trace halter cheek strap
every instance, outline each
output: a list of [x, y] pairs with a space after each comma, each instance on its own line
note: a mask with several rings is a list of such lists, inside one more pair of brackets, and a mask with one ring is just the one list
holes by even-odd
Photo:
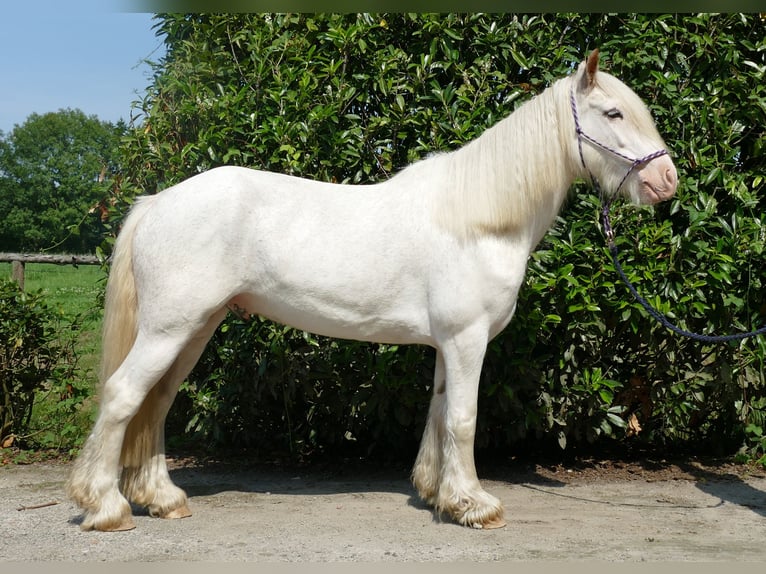
[[[584, 159], [583, 150], [583, 140], [605, 151], [630, 163], [630, 166], [612, 195], [612, 197], [615, 197], [628, 177], [636, 168], [664, 155], [668, 154], [667, 150], [661, 149], [640, 158], [634, 158], [622, 153], [621, 152], [602, 143], [585, 133], [581, 126], [575, 97], [574, 86], [570, 88], [570, 102], [572, 110], [578, 142], [578, 147], [581, 163], [588, 173], [597, 191], [601, 191], [597, 180], [587, 166]], [[610, 204], [612, 199], [610, 198], [606, 205]]]
[[609, 215], [611, 204], [617, 193], [629, 175], [639, 166], [667, 154], [667, 150], [662, 149], [638, 159], [632, 158], [596, 140], [584, 132], [580, 124], [573, 87], [570, 93], [570, 99], [578, 142], [579, 153], [582, 164], [588, 173], [593, 183], [596, 193], [602, 194], [597, 180], [590, 171], [585, 163], [582, 146], [584, 140], [614, 155], [623, 159], [631, 164], [613, 194], [607, 199], [603, 198], [602, 216], [603, 228], [615, 268], [631, 293], [647, 312], [661, 324], [667, 328], [680, 335], [705, 343], [723, 343], [766, 334], [766, 325], [754, 331], [724, 335], [710, 335], [695, 333], [681, 328], [674, 324], [664, 315], [658, 311], [644, 298], [639, 294], [636, 288], [630, 281], [619, 262], [618, 251], [615, 241], [615, 233], [612, 227]]

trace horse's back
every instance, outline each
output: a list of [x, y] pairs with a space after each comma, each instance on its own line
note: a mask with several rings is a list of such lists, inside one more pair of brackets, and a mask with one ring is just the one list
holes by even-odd
[[344, 186], [243, 168], [226, 167], [205, 172], [159, 194], [137, 229], [134, 246], [134, 263], [148, 309], [193, 300], [206, 313], [227, 304], [320, 334], [367, 339], [393, 338], [394, 331], [401, 338], [424, 343], [423, 332], [427, 330], [426, 305], [428, 248], [421, 210], [401, 205], [401, 198], [379, 186]]

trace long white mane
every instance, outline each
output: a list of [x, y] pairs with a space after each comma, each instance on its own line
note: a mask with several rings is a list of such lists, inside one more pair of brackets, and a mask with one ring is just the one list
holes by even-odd
[[530, 223], [535, 220], [531, 229], [546, 229], [564, 199], [576, 166], [572, 160], [573, 125], [568, 97], [568, 88], [572, 79], [564, 78], [519, 107], [510, 115], [458, 150], [434, 155], [403, 170], [396, 178], [411, 178], [414, 185], [434, 186], [435, 220], [443, 227], [463, 239], [489, 234], [498, 234], [530, 228]]

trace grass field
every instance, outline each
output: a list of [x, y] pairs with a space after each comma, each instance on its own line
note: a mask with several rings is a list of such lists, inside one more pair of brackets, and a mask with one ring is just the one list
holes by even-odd
[[[75, 342], [75, 353], [77, 357], [78, 377], [93, 397], [97, 384], [101, 345], [102, 295], [106, 275], [99, 266], [83, 265], [78, 267], [49, 264], [27, 264], [25, 270], [25, 290], [30, 293], [42, 290], [44, 302], [59, 315], [63, 326], [74, 323], [80, 327]], [[30, 425], [31, 431], [42, 429], [46, 432], [33, 432], [38, 444], [44, 446], [72, 442], [72, 437], [85, 437], [94, 411], [94, 402], [89, 400], [72, 420], [61, 420], [56, 403], [57, 398], [43, 393], [36, 401]], [[0, 277], [10, 278], [12, 266], [8, 263], [0, 263]], [[73, 424], [78, 428], [74, 431], [70, 430]], [[61, 430], [69, 428], [68, 435]]]
[[[98, 297], [103, 285], [105, 275], [99, 266], [93, 265], [83, 265], [79, 266], [31, 263], [27, 263], [25, 270], [25, 290], [32, 291], [42, 289], [49, 304], [55, 308], [62, 310], [67, 316], [73, 317], [78, 314], [86, 313], [96, 308], [99, 304]], [[10, 278], [11, 274], [11, 263], [0, 263], [0, 276]]]
[[[70, 265], [38, 264], [32, 263], [25, 266], [25, 290], [31, 292], [41, 289], [49, 306], [58, 312], [67, 323], [78, 320], [82, 327], [76, 350], [80, 359], [80, 364], [85, 376], [94, 377], [99, 359], [102, 303], [100, 299], [106, 275], [98, 265], [81, 265], [76, 268]], [[11, 263], [0, 263], [0, 277], [10, 278], [11, 270]]]
[[[105, 282], [105, 274], [99, 266], [83, 265], [76, 268], [70, 265], [38, 264], [29, 263], [25, 269], [25, 291], [32, 293], [41, 289], [45, 303], [59, 316], [63, 329], [72, 324], [79, 327], [74, 343], [77, 366], [76, 377], [80, 388], [87, 389], [89, 396], [75, 411], [65, 405], [71, 398], [57, 395], [54, 385], [48, 391], [37, 394], [26, 436], [21, 439], [22, 443], [37, 450], [33, 456], [43, 456], [47, 449], [61, 450], [76, 447], [87, 436], [95, 414], [95, 398], [100, 358], [102, 310], [102, 295]], [[16, 461], [33, 460], [27, 450], [0, 449], [0, 466], [6, 461]], [[0, 278], [11, 278], [11, 263], [0, 263]]]

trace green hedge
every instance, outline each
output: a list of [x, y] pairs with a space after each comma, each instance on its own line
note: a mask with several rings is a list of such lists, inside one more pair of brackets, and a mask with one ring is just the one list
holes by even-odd
[[[648, 298], [683, 327], [707, 333], [749, 329], [766, 321], [764, 290], [764, 151], [766, 116], [766, 24], [760, 15], [416, 15], [237, 15], [161, 15], [156, 22], [168, 49], [143, 100], [136, 104], [139, 120], [124, 142], [124, 180], [111, 203], [115, 227], [131, 197], [140, 191], [154, 192], [193, 174], [221, 164], [239, 164], [329, 181], [363, 183], [380, 180], [431, 152], [455, 148], [472, 139], [558, 78], [571, 72], [593, 47], [601, 48], [603, 66], [635, 89], [650, 107], [678, 167], [681, 180], [677, 197], [653, 210], [617, 207], [614, 219], [627, 272]], [[583, 184], [577, 184], [560, 220], [534, 253], [514, 321], [490, 346], [480, 392], [479, 447], [590, 444], [603, 439], [652, 445], [688, 444], [698, 449], [731, 452], [741, 446], [752, 456], [761, 455], [766, 404], [763, 338], [712, 347], [680, 338], [653, 322], [618, 282], [597, 222], [599, 202]], [[170, 425], [207, 442], [303, 454], [340, 449], [408, 456], [417, 445], [427, 406], [433, 358], [431, 350], [328, 340], [259, 321], [244, 323], [233, 317], [225, 323], [183, 389]]]
[[47, 304], [42, 290], [27, 292], [21, 290], [15, 281], [0, 278], [0, 448], [12, 447], [31, 448], [62, 448], [78, 442], [82, 439], [78, 413], [86, 397], [88, 385], [82, 379], [75, 350], [75, 340], [80, 326], [78, 318], [70, 322], [62, 319], [61, 314]]

